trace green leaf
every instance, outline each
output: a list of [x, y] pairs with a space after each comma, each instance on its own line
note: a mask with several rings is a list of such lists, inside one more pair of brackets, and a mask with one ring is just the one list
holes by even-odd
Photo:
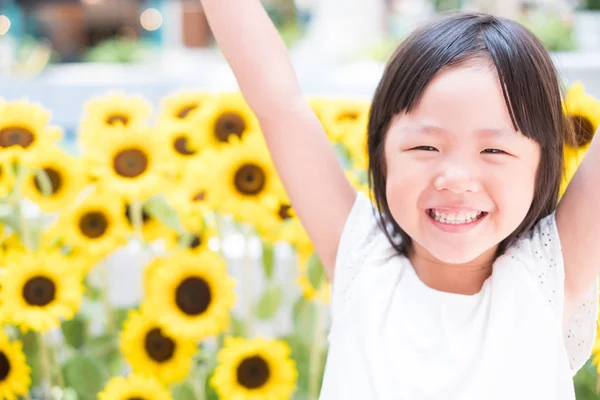
[[113, 319], [116, 325], [117, 330], [121, 331], [124, 323], [128, 318], [129, 314], [132, 309], [113, 309]]
[[41, 366], [39, 354], [40, 352], [39, 340], [37, 335], [32, 331], [28, 331], [30, 332], [24, 333], [20, 332], [19, 336], [21, 341], [23, 345], [23, 350], [25, 354], [27, 362], [31, 369], [31, 373], [32, 387], [38, 386], [41, 382], [42, 378]]
[[195, 400], [195, 395], [193, 387], [187, 382], [185, 382], [180, 384], [174, 385], [172, 389], [172, 394], [173, 400]]
[[319, 290], [325, 278], [325, 271], [323, 265], [318, 257], [316, 252], [313, 252], [310, 257], [308, 261], [307, 272], [308, 279], [313, 288]]
[[281, 301], [282, 293], [280, 285], [274, 285], [266, 289], [259, 300], [257, 307], [257, 315], [259, 319], [266, 320], [271, 319], [276, 313], [280, 305]]
[[78, 354], [69, 359], [65, 364], [63, 368], [63, 374], [66, 385], [73, 388], [81, 399], [95, 399], [97, 395], [104, 387], [109, 377], [108, 373], [102, 366], [100, 361], [91, 356]]
[[63, 392], [63, 400], [78, 400], [77, 392], [72, 388], [70, 387], [66, 388], [65, 388]]
[[150, 198], [143, 206], [144, 210], [152, 216], [164, 224], [174, 229], [179, 232], [183, 232], [184, 230], [177, 210], [168, 203], [164, 196], [161, 195]]
[[313, 332], [317, 315], [315, 303], [306, 301], [304, 298], [300, 297], [293, 306], [294, 326], [294, 333], [297, 340], [303, 344], [309, 344], [311, 341], [313, 336]]
[[274, 247], [270, 242], [263, 241], [263, 252], [262, 256], [265, 275], [269, 281], [273, 277], [274, 267]]
[[35, 181], [39, 186], [41, 190], [43, 196], [50, 196], [52, 193], [52, 184], [49, 176], [47, 172], [43, 169], [39, 169], [35, 171]]
[[64, 337], [67, 343], [72, 347], [77, 349], [81, 348], [84, 344], [86, 339], [86, 322], [81, 316], [77, 315], [72, 319], [67, 321], [63, 321], [61, 327]]
[[235, 315], [231, 314], [230, 317], [230, 325], [231, 335], [237, 337], [246, 337], [247, 332], [246, 331], [246, 327], [244, 323], [238, 318]]

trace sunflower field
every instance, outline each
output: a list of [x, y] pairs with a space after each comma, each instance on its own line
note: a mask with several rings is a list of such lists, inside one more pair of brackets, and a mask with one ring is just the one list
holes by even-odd
[[[136, 95], [113, 93], [92, 99], [83, 108], [78, 130], [76, 151], [64, 151], [61, 128], [50, 124], [50, 111], [26, 100], [0, 102], [0, 260], [0, 315], [4, 328], [0, 335], [0, 399], [165, 400], [233, 399], [238, 400], [317, 399], [326, 358], [330, 290], [321, 265], [274, 169], [257, 120], [239, 93], [188, 91], [165, 96], [156, 114], [148, 101]], [[366, 136], [369, 107], [368, 101], [312, 97], [309, 101], [356, 189], [368, 194]], [[579, 135], [564, 148], [567, 160], [564, 188], [581, 160], [600, 121], [600, 102], [585, 93], [582, 84], [575, 84], [568, 92], [564, 103]], [[110, 291], [132, 267], [131, 259], [117, 258], [117, 278], [108, 276], [109, 260], [123, 248], [132, 248], [142, 266], [138, 280], [143, 293], [134, 305], [122, 306], [111, 300]], [[236, 269], [225, 249], [228, 239], [235, 236], [244, 256]], [[596, 368], [591, 361], [587, 372], [596, 377]]]

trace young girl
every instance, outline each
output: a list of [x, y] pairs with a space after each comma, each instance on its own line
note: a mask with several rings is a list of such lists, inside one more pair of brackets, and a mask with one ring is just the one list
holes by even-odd
[[388, 65], [373, 100], [368, 130], [369, 173], [378, 213], [368, 199], [350, 186], [318, 121], [303, 98], [282, 41], [258, 0], [202, 0], [211, 28], [238, 81], [245, 98], [258, 117], [276, 167], [297, 212], [311, 238], [333, 284], [332, 323], [329, 354], [320, 398], [325, 400], [368, 399], [574, 399], [572, 376], [588, 358], [596, 332], [597, 302], [597, 276], [600, 270], [600, 139], [594, 142], [558, 207], [557, 202], [563, 167], [563, 143], [571, 128], [562, 110], [558, 75], [544, 47], [529, 31], [512, 21], [481, 14], [462, 14], [446, 17], [413, 33], [397, 50]]

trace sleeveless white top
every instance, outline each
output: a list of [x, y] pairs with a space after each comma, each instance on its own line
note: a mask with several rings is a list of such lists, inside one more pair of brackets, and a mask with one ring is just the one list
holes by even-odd
[[547, 216], [495, 261], [492, 275], [487, 279], [479, 293], [471, 296], [441, 292], [428, 287], [420, 280], [408, 259], [396, 253], [377, 224], [372, 205], [366, 196], [359, 194], [343, 229], [337, 256], [332, 299], [332, 325], [329, 337], [330, 346], [320, 400], [401, 400], [450, 399], [465, 400], [575, 399], [572, 377], [589, 357], [596, 333], [598, 286], [593, 290], [563, 331], [564, 274], [562, 253], [554, 214]]

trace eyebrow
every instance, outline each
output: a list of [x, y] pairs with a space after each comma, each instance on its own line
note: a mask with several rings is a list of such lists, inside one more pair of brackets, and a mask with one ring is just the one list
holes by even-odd
[[[399, 133], [412, 135], [419, 134], [423, 134], [436, 136], [441, 135], [448, 135], [451, 133], [443, 128], [437, 125], [427, 124], [423, 124], [419, 123], [405, 126], [399, 129]], [[511, 130], [503, 128], [483, 128], [476, 131], [479, 136], [486, 136], [490, 137], [501, 136], [512, 136], [515, 132]]]

